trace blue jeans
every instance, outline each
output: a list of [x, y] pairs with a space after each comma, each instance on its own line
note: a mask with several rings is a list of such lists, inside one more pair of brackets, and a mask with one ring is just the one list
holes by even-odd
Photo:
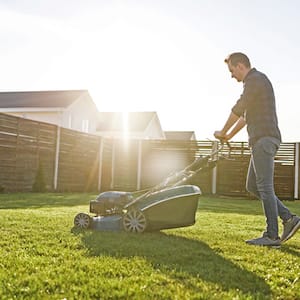
[[277, 139], [272, 137], [262, 137], [251, 148], [251, 157], [249, 165], [246, 186], [247, 190], [261, 200], [262, 202], [267, 224], [266, 233], [270, 238], [278, 238], [278, 216], [284, 221], [288, 220], [292, 216], [287, 207], [285, 207], [275, 194], [274, 189], [274, 158], [281, 142]]

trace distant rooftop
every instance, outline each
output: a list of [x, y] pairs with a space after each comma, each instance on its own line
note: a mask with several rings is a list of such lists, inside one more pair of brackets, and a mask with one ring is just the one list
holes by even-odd
[[87, 90], [60, 90], [56, 91], [31, 91], [9, 92], [0, 92], [0, 108], [12, 108], [41, 107], [62, 107], [64, 108], [69, 106], [81, 96], [86, 93], [89, 97], [89, 94]]
[[194, 140], [196, 139], [195, 132], [193, 131], [165, 131], [165, 133], [166, 139], [171, 140], [186, 140], [186, 141], [190, 140]]
[[140, 131], [144, 131], [149, 124], [149, 123], [153, 118], [156, 114], [156, 112], [128, 112], [125, 116], [120, 112], [100, 112], [98, 115], [98, 120], [97, 131], [122, 131], [124, 127], [124, 118], [126, 115], [128, 120], [127, 125], [129, 131], [135, 132]]

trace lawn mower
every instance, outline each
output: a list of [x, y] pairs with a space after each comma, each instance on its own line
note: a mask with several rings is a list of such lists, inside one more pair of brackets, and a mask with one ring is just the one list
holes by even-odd
[[210, 154], [206, 156], [197, 158], [189, 165], [182, 170], [171, 174], [160, 183], [149, 190], [142, 192], [107, 191], [99, 194], [95, 199], [90, 201], [90, 211], [94, 216], [84, 213], [78, 213], [74, 219], [74, 226], [83, 229], [122, 231], [137, 233], [141, 233], [145, 231], [157, 231], [165, 229], [189, 226], [195, 224], [195, 217], [198, 205], [199, 196], [201, 195], [201, 191], [199, 187], [188, 183], [198, 174], [207, 171], [215, 166], [219, 157], [217, 154], [223, 147], [223, 143], [221, 146]]

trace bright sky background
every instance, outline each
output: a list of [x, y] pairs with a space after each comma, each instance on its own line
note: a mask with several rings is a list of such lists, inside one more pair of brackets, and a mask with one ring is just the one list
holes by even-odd
[[[296, 0], [253, 0], [249, 1], [233, 0], [116, 0], [0, 0], [0, 66], [0, 91], [62, 90], [71, 89], [88, 89], [100, 111], [157, 111], [163, 130], [191, 130], [196, 132], [197, 139], [213, 139], [213, 131], [221, 128], [226, 120], [231, 108], [238, 98], [242, 90], [242, 85], [231, 78], [223, 59], [231, 52], [240, 51], [248, 55], [254, 67], [263, 72], [271, 79], [276, 93], [279, 122], [284, 141], [300, 142], [300, 2]], [[233, 139], [247, 141], [245, 130]]]

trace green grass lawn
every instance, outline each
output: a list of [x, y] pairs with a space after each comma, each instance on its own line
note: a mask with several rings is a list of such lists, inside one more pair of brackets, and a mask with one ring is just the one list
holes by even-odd
[[[263, 230], [265, 225], [260, 202], [252, 200], [211, 198], [201, 197], [196, 224], [190, 227], [162, 231], [154, 233], [130, 234], [123, 232], [78, 231], [73, 229], [73, 218], [79, 211], [88, 212], [88, 202], [95, 196], [88, 194], [0, 194], [0, 219], [1, 227], [0, 250], [0, 299], [219, 299], [300, 299], [300, 231], [279, 249], [250, 246], [244, 243], [245, 239], [259, 236]], [[300, 214], [300, 202], [286, 202], [294, 213]]]

